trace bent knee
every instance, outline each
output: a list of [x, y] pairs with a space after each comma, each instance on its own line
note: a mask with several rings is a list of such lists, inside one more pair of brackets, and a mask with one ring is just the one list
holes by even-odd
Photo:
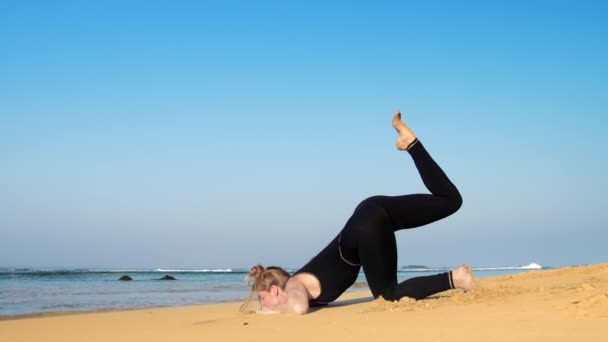
[[[457, 195], [452, 195], [448, 197], [441, 197], [441, 203], [437, 209], [435, 220], [441, 219], [449, 216], [453, 214], [459, 210], [463, 203], [462, 198], [459, 194], [455, 194]], [[432, 222], [434, 221], [429, 221]]]
[[450, 205], [451, 213], [454, 213], [460, 209], [463, 203], [463, 200], [461, 195], [459, 194], [461, 193], [456, 193], [455, 195], [450, 197]]
[[363, 207], [368, 206], [381, 206], [383, 196], [381, 195], [376, 195], [367, 198], [360, 202], [358, 206], [357, 206], [355, 210], [357, 210]]
[[398, 301], [402, 298], [398, 296], [397, 296], [395, 292], [395, 286], [391, 286], [391, 287], [386, 288], [380, 293], [375, 296], [374, 296], [377, 300], [380, 296], [381, 297], [386, 301]]

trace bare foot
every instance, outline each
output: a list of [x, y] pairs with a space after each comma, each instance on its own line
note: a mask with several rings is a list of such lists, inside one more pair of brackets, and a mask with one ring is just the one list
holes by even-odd
[[457, 288], [462, 289], [466, 291], [470, 290], [473, 282], [473, 272], [471, 266], [467, 264], [464, 264], [451, 271], [452, 275], [452, 279], [454, 287]]
[[396, 145], [399, 150], [408, 150], [410, 146], [415, 140], [416, 142], [416, 137], [409, 127], [401, 120], [401, 114], [400, 110], [397, 110], [394, 115], [392, 123], [394, 128], [396, 129], [399, 134], [397, 140]]

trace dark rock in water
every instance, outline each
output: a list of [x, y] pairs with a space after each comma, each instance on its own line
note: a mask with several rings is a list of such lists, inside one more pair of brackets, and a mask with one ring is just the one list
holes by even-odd
[[132, 279], [131, 277], [127, 275], [124, 275], [120, 277], [119, 280], [124, 281], [131, 281]]
[[176, 278], [173, 278], [175, 277], [169, 275], [165, 275], [164, 277], [159, 280], [176, 280]]
[[421, 265], [405, 265], [407, 266], [403, 266], [402, 269], [412, 269], [417, 270], [430, 269], [429, 267]]

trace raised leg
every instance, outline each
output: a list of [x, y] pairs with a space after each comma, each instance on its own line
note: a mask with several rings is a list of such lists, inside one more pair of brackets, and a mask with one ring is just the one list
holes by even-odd
[[[399, 133], [397, 148], [408, 151], [413, 159], [423, 182], [431, 194], [416, 194], [397, 196], [373, 196], [361, 202], [343, 231], [343, 240], [346, 248], [355, 249], [371, 290], [375, 298], [382, 296], [388, 300], [397, 300], [405, 296], [418, 299], [456, 287], [468, 289], [473, 275], [467, 277], [461, 266], [456, 273], [448, 272], [430, 276], [412, 278], [397, 284], [397, 250], [394, 232], [400, 229], [419, 227], [446, 217], [458, 210], [462, 204], [462, 198], [458, 190], [428, 153], [423, 145], [401, 120], [401, 115], [398, 111], [393, 118], [393, 125]], [[458, 276], [459, 285], [454, 284], [453, 274]]]
[[422, 143], [418, 142], [411, 147], [408, 151], [412, 157], [421, 177], [423, 182], [431, 194], [413, 194], [397, 196], [371, 196], [360, 203], [356, 210], [362, 207], [370, 205], [378, 206], [384, 209], [389, 217], [393, 230], [418, 227], [442, 219], [456, 212], [462, 206], [462, 198], [458, 190], [428, 153]]

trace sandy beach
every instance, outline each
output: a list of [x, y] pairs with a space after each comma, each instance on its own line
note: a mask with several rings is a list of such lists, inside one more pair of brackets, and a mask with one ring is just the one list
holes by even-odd
[[286, 338], [297, 341], [325, 340], [368, 341], [372, 340], [455, 341], [570, 341], [574, 338], [584, 341], [604, 341], [608, 332], [608, 264], [592, 265], [530, 272], [514, 275], [477, 279], [472, 291], [451, 290], [420, 301], [405, 298], [398, 302], [387, 302], [381, 299], [373, 301], [368, 291], [346, 293], [330, 306], [312, 311], [305, 315], [255, 315], [238, 313], [240, 303], [235, 303], [122, 311], [64, 314], [48, 314], [0, 321], [0, 341], [151, 341], [281, 341]]

